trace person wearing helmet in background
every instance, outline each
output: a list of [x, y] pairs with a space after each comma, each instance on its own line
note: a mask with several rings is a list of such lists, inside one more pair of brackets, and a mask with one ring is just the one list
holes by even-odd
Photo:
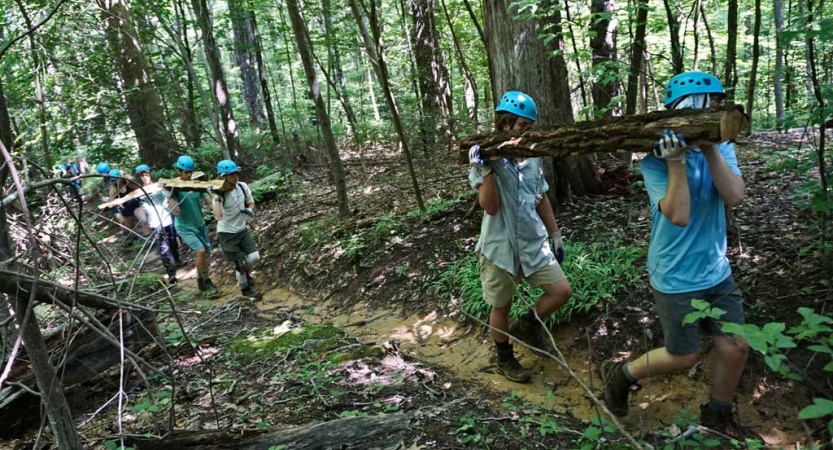
[[[605, 384], [604, 397], [609, 409], [618, 416], [626, 416], [628, 409], [628, 393], [637, 390], [640, 379], [687, 371], [697, 363], [701, 331], [714, 336], [716, 356], [712, 369], [710, 398], [700, 409], [701, 425], [742, 441], [746, 438], [761, 440], [759, 436], [739, 423], [732, 411], [732, 402], [749, 352], [745, 338], [723, 334], [719, 323], [708, 318], [684, 325], [686, 315], [695, 311], [691, 300], [701, 299], [725, 311], [720, 322], [744, 325], [743, 301], [741, 291], [734, 281], [726, 254], [727, 242], [724, 206], [738, 206], [744, 198], [745, 184], [741, 176], [733, 144], [728, 141], [699, 147], [688, 145], [683, 135], [666, 129], [652, 151], [641, 164], [653, 219], [648, 258], [649, 277], [666, 344], [629, 362], [604, 361], [598, 369]], [[712, 75], [701, 72], [688, 72], [672, 77], [666, 91], [665, 106], [669, 109], [695, 109], [720, 106], [725, 95], [722, 83]]]
[[[180, 237], [196, 254], [196, 266], [198, 274], [197, 280], [199, 291], [210, 297], [216, 296], [217, 290], [209, 276], [208, 257], [212, 250], [208, 229], [202, 213], [201, 202], [204, 202], [209, 208], [213, 207], [209, 194], [190, 191], [183, 191], [173, 188], [169, 200], [169, 206], [174, 218], [176, 230]], [[194, 159], [189, 156], [183, 155], [177, 159], [176, 168], [182, 181], [191, 181], [192, 174], [195, 169]]]
[[[139, 220], [149, 228], [153, 234], [157, 251], [168, 276], [169, 285], [176, 285], [178, 281], [176, 277], [176, 270], [181, 264], [176, 230], [174, 226], [168, 199], [168, 192], [164, 189], [143, 196], [143, 214], [139, 216]], [[134, 169], [136, 176], [145, 188], [150, 187], [154, 182], [150, 167], [146, 164], [141, 164]]]
[[[139, 197], [123, 203], [119, 206], [111, 209], [116, 218], [123, 228], [123, 233], [126, 237], [123, 245], [127, 247], [131, 246], [139, 236], [134, 230], [137, 223], [136, 211], [141, 213], [142, 201]], [[118, 169], [111, 169], [108, 176], [113, 180], [109, 190], [109, 197], [111, 201], [124, 197], [136, 190], [140, 186], [137, 182], [126, 176]]]
[[[571, 287], [560, 265], [564, 257], [564, 244], [552, 207], [546, 193], [549, 187], [544, 175], [542, 158], [505, 158], [488, 161], [482, 157], [480, 146], [474, 145], [469, 152], [470, 167], [469, 181], [479, 194], [479, 202], [484, 211], [480, 236], [475, 249], [480, 259], [480, 275], [484, 300], [492, 307], [489, 322], [496, 350], [498, 372], [513, 382], [527, 382], [532, 375], [515, 358], [508, 334], [538, 349], [549, 351], [551, 347], [541, 322], [564, 305], [572, 295]], [[537, 108], [532, 98], [521, 92], [509, 91], [502, 96], [496, 109], [495, 130], [500, 131], [524, 131], [530, 128], [537, 118]], [[541, 286], [544, 292], [530, 309], [510, 326], [509, 318], [514, 292], [522, 277], [534, 286]]]
[[213, 213], [218, 222], [217, 227], [218, 236], [221, 248], [226, 259], [235, 265], [235, 274], [243, 296], [255, 299], [260, 298], [261, 294], [254, 289], [255, 282], [251, 275], [250, 271], [260, 260], [260, 255], [254, 242], [248, 230], [248, 221], [252, 218], [255, 204], [250, 188], [246, 183], [239, 181], [239, 167], [232, 160], [223, 160], [218, 163], [217, 171], [219, 175], [228, 184], [233, 186], [231, 190], [222, 194], [208, 190], [213, 196]]
[[109, 200], [108, 194], [111, 183], [111, 179], [109, 175], [111, 168], [107, 162], [99, 162], [96, 167], [96, 172], [101, 178], [91, 178], [92, 183], [85, 185], [83, 198], [84, 202], [89, 202], [100, 197], [104, 203], [108, 202]]

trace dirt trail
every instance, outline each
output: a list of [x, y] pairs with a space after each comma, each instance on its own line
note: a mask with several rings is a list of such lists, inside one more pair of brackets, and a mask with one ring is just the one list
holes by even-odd
[[[285, 289], [277, 288], [264, 293], [263, 301], [256, 303], [264, 319], [279, 321], [277, 313], [289, 313], [307, 323], [316, 325], [325, 324], [337, 326], [359, 337], [362, 341], [378, 345], [393, 339], [397, 340], [402, 351], [427, 363], [445, 368], [458, 378], [476, 382], [485, 388], [508, 395], [514, 392], [519, 398], [534, 404], [551, 407], [558, 412], [567, 413], [589, 422], [597, 413], [581, 387], [554, 361], [543, 359], [516, 345], [516, 351], [522, 364], [533, 369], [533, 381], [527, 384], [511, 383], [491, 370], [490, 357], [491, 348], [479, 326], [464, 326], [433, 313], [412, 315], [403, 319], [393, 310], [371, 309], [361, 303], [348, 310], [340, 310], [333, 301], [323, 302], [306, 300]], [[673, 418], [684, 408], [697, 418], [700, 403], [707, 397], [709, 366], [705, 363], [697, 366], [695, 377], [681, 376], [656, 378], [648, 381], [637, 395], [637, 400], [631, 399], [631, 413], [623, 422], [635, 434], [648, 433], [657, 429], [673, 427]], [[789, 386], [795, 396], [781, 396], [782, 392], [761, 392], [759, 387], [745, 390], [738, 400], [741, 418], [756, 429], [768, 442], [782, 448], [791, 448], [805, 437], [803, 426], [795, 419], [799, 406], [792, 400], [805, 397], [796, 390], [804, 388], [800, 385]], [[600, 382], [590, 364], [584, 331], [573, 327], [564, 327], [553, 334], [571, 368], [598, 393]], [[225, 296], [215, 302], [220, 306], [237, 294], [223, 289]], [[186, 286], [194, 282], [187, 279]]]

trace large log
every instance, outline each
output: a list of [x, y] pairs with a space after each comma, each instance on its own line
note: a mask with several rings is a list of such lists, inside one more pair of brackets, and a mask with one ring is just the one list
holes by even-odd
[[[131, 200], [159, 192], [164, 189], [170, 190], [175, 188], [180, 190], [189, 191], [207, 191], [210, 186], [215, 192], [222, 193], [230, 191], [234, 187], [221, 179], [217, 180], [202, 181], [194, 179], [190, 181], [185, 181], [178, 179], [160, 179], [156, 182], [135, 190], [124, 196], [99, 205], [98, 208], [103, 210], [119, 206]], [[201, 172], [194, 172], [199, 177], [205, 175]]]
[[259, 430], [247, 430], [233, 429], [175, 432], [168, 438], [160, 440], [134, 439], [127, 440], [127, 444], [138, 450], [267, 450], [271, 448], [285, 448], [289, 450], [322, 450], [327, 449], [360, 450], [392, 450], [401, 448], [410, 424], [410, 417], [402, 413], [384, 415], [346, 418], [322, 423], [289, 428], [278, 428]]
[[717, 109], [681, 110], [661, 111], [640, 115], [607, 118], [601, 120], [576, 123], [547, 130], [531, 130], [523, 133], [517, 132], [492, 133], [475, 135], [464, 138], [459, 147], [461, 153], [467, 153], [472, 145], [479, 145], [484, 156], [490, 159], [505, 157], [560, 157], [582, 155], [599, 152], [630, 152], [637, 153], [650, 151], [664, 129], [673, 130], [683, 135], [690, 145], [712, 144], [734, 139], [749, 127], [749, 120], [740, 105], [728, 105]]

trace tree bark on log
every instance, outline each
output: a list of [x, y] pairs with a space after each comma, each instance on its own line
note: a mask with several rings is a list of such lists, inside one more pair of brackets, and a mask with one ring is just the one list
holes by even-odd
[[690, 145], [712, 144], [734, 139], [749, 126], [748, 118], [739, 105], [729, 105], [718, 109], [661, 111], [640, 115], [609, 118], [556, 127], [549, 130], [528, 131], [524, 133], [510, 132], [473, 135], [463, 139], [459, 147], [461, 154], [466, 152], [474, 145], [479, 145], [484, 156], [491, 159], [505, 157], [562, 157], [604, 152], [628, 152], [643, 153], [651, 151], [664, 129], [673, 130], [683, 135]]
[[234, 430], [230, 429], [183, 432], [175, 432], [171, 437], [161, 440], [132, 439], [125, 443], [139, 450], [265, 450], [283, 445], [285, 448], [294, 450], [333, 449], [392, 450], [401, 448], [406, 433], [409, 429], [410, 416], [400, 413], [367, 417], [353, 417], [291, 428], [258, 430]]
[[[70, 306], [76, 302], [84, 306], [97, 309], [107, 309], [116, 306], [128, 309], [139, 309], [150, 310], [150, 309], [117, 301], [103, 295], [82, 291], [76, 291], [42, 279], [38, 279], [37, 292], [35, 298], [37, 302], [51, 303], [51, 296]], [[31, 288], [33, 279], [30, 275], [6, 270], [0, 270], [0, 292], [12, 296], [23, 295], [28, 296]]]

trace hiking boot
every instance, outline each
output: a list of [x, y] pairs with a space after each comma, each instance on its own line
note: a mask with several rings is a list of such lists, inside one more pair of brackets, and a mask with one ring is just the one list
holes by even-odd
[[[510, 325], [509, 330], [509, 334], [517, 340], [522, 342], [528, 345], [551, 353], [552, 349], [548, 342], [548, 338], [545, 338], [545, 334], [543, 331], [543, 326], [537, 322], [533, 322], [523, 319], [519, 319]], [[548, 356], [544, 353], [534, 350], [532, 351], [540, 356]]]
[[206, 290], [205, 283], [203, 279], [198, 277], [197, 280], [198, 290], [201, 291], [201, 292]]
[[178, 281], [176, 277], [174, 276], [169, 276], [169, 285], [172, 286], [176, 286], [178, 283]]
[[700, 406], [700, 421], [702, 426], [743, 442], [748, 439], [758, 441], [765, 444], [764, 439], [750, 428], [742, 425], [736, 412], [730, 407], [723, 409], [715, 409], [708, 407], [708, 403]]
[[202, 284], [200, 290], [204, 298], [208, 299], [212, 299], [218, 297], [218, 290], [210, 279], [206, 278], [205, 280], [199, 279]]
[[247, 288], [243, 288], [242, 287], [241, 292], [243, 296], [254, 300], [261, 298], [262, 294], [255, 290], [250, 286], [245, 287]]
[[247, 282], [249, 287], [254, 287], [255, 285], [255, 281], [249, 272], [247, 270], [246, 275]]
[[599, 374], [604, 388], [603, 395], [604, 401], [611, 413], [619, 417], [623, 417], [627, 415], [628, 411], [628, 396], [629, 392], [638, 390], [640, 386], [635, 383], [629, 383], [622, 369], [625, 362], [615, 362], [612, 360], [605, 360], [599, 366]]
[[529, 381], [531, 377], [531, 372], [528, 370], [522, 367], [515, 357], [511, 345], [506, 352], [496, 349], [497, 357], [496, 372], [505, 376], [508, 380], [519, 383], [525, 383]]
[[207, 278], [203, 280], [204, 290], [207, 291], [217, 291], [217, 289], [210, 278]]

